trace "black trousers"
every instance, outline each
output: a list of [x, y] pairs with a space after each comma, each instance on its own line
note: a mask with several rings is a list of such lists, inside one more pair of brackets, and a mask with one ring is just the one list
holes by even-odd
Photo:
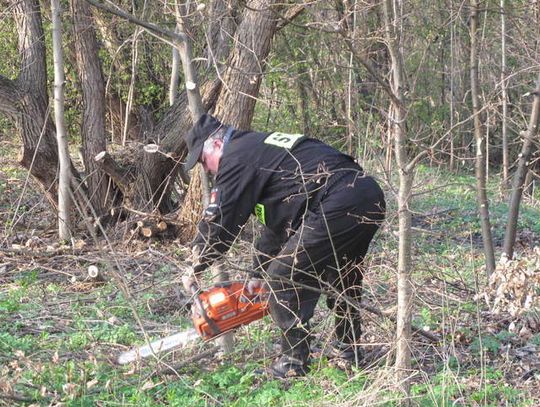
[[266, 268], [268, 283], [270, 290], [270, 312], [274, 320], [282, 331], [282, 352], [306, 362], [309, 356], [309, 321], [313, 316], [316, 305], [322, 292], [327, 295], [327, 305], [335, 313], [335, 333], [338, 340], [352, 344], [358, 341], [361, 333], [361, 324], [359, 308], [355, 305], [361, 301], [362, 277], [361, 263], [368, 250], [369, 244], [384, 218], [385, 206], [383, 192], [374, 180], [368, 176], [359, 178], [354, 174], [342, 178], [325, 193], [315, 210], [307, 212], [300, 226], [284, 245], [277, 248], [259, 248], [266, 253], [273, 252]]

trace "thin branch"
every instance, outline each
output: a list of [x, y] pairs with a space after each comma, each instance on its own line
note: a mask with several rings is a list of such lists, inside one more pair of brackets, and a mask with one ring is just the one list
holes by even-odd
[[290, 8], [283, 14], [279, 13], [273, 9], [272, 10], [281, 20], [276, 27], [276, 31], [279, 31], [288, 25], [305, 10], [306, 6], [305, 4], [298, 4], [300, 5], [295, 5]]
[[179, 370], [191, 364], [207, 357], [211, 357], [216, 355], [219, 351], [219, 346], [214, 346], [209, 349], [195, 354], [180, 362], [171, 366], [167, 366], [151, 373], [146, 377], [149, 378], [159, 375], [171, 374], [178, 375], [178, 370]]
[[138, 18], [124, 11], [117, 7], [113, 8], [100, 3], [95, 0], [85, 0], [95, 7], [124, 19], [147, 30], [152, 34], [169, 43], [167, 38], [173, 41], [178, 41], [183, 43], [187, 41], [187, 36], [183, 33], [177, 33], [160, 27], [152, 23], [138, 19]]
[[352, 41], [346, 34], [343, 30], [338, 31], [343, 37], [348, 48], [357, 62], [364, 66], [369, 73], [382, 88], [396, 106], [403, 108], [403, 104], [395, 94], [391, 88], [386, 80], [378, 73], [376, 68], [372, 65], [370, 61], [360, 55], [353, 45]]
[[429, 151], [434, 149], [444, 140], [445, 140], [448, 135], [452, 133], [454, 129], [458, 128], [469, 121], [475, 117], [475, 115], [480, 114], [490, 106], [484, 105], [477, 113], [473, 114], [459, 122], [455, 124], [444, 133], [437, 141], [432, 144], [427, 148], [417, 154], [409, 163], [406, 167], [407, 172], [412, 170], [420, 160], [426, 156], [429, 152]]

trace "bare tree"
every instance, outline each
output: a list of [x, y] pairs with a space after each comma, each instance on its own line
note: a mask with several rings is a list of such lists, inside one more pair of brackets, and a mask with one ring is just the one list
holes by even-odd
[[[455, 113], [455, 92], [454, 87], [455, 79], [455, 67], [454, 69], [455, 61], [455, 45], [454, 47], [455, 39], [455, 25], [453, 19], [450, 23], [450, 69], [449, 76], [450, 80], [449, 99], [449, 113], [450, 129], [453, 129], [454, 125]], [[455, 141], [454, 132], [450, 131], [450, 137], [449, 166], [452, 171], [455, 166]]]
[[535, 137], [538, 131], [538, 127], [540, 118], [540, 76], [539, 74], [535, 88], [532, 93], [534, 96], [528, 128], [524, 135], [524, 139], [518, 161], [517, 169], [513, 177], [511, 198], [510, 198], [508, 219], [506, 229], [504, 243], [504, 254], [508, 259], [512, 259], [513, 257], [519, 211], [526, 175], [529, 170], [530, 160]]
[[404, 84], [403, 57], [401, 53], [401, 38], [400, 34], [402, 21], [392, 0], [385, 0], [384, 8], [386, 39], [391, 61], [392, 75], [390, 85], [394, 95], [389, 116], [394, 143], [397, 164], [400, 178], [398, 200], [399, 228], [398, 288], [398, 300], [396, 338], [396, 375], [397, 382], [405, 395], [409, 396], [410, 386], [411, 352], [410, 347], [413, 297], [410, 278], [411, 270], [411, 228], [412, 218], [409, 206], [413, 177], [413, 169], [410, 165], [407, 151], [406, 120], [406, 112], [404, 104]]
[[473, 109], [474, 131], [476, 143], [476, 189], [478, 208], [481, 223], [486, 270], [489, 277], [495, 269], [495, 261], [491, 227], [489, 215], [489, 204], [486, 187], [486, 148], [484, 132], [482, 130], [482, 111], [479, 104], [478, 52], [477, 36], [478, 24], [478, 15], [479, 5], [478, 0], [471, 0], [470, 7], [470, 67], [472, 107]]
[[502, 120], [501, 126], [502, 140], [502, 152], [503, 156], [502, 169], [502, 187], [503, 191], [506, 191], [508, 187], [509, 173], [509, 162], [508, 129], [507, 123], [508, 115], [508, 98], [507, 89], [508, 85], [507, 72], [507, 61], [506, 40], [507, 36], [506, 27], [506, 13], [505, 0], [500, 0], [501, 22], [501, 86]]
[[58, 147], [59, 165], [58, 198], [58, 227], [60, 240], [66, 241], [70, 240], [71, 235], [70, 230], [71, 226], [70, 215], [72, 203], [70, 195], [71, 173], [71, 162], [69, 154], [67, 138], [65, 127], [64, 108], [64, 66], [62, 44], [62, 28], [61, 15], [62, 13], [59, 0], [51, 0], [52, 24], [52, 34], [54, 73], [54, 112]]
[[410, 278], [412, 266], [411, 256], [412, 238], [412, 216], [410, 208], [410, 202], [415, 164], [426, 154], [426, 150], [411, 160], [408, 155], [407, 146], [408, 141], [406, 132], [407, 116], [406, 101], [404, 95], [404, 86], [405, 76], [401, 43], [402, 21], [399, 9], [393, 0], [385, 0], [382, 4], [384, 19], [385, 42], [390, 59], [391, 78], [386, 81], [385, 76], [366, 55], [360, 52], [350, 38], [345, 38], [347, 44], [358, 64], [364, 66], [369, 73], [382, 88], [390, 100], [390, 107], [388, 116], [389, 124], [389, 137], [393, 142], [394, 149], [399, 175], [398, 207], [399, 227], [398, 280], [398, 302], [396, 324], [396, 382], [406, 398], [410, 390], [411, 352], [410, 344], [412, 331], [412, 314], [413, 296]]

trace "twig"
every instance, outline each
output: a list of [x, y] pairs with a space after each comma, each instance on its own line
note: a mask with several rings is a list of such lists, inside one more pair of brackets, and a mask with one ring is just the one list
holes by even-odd
[[[383, 318], [387, 318], [391, 321], [395, 323], [395, 318], [391, 316], [385, 315], [382, 311], [377, 308], [371, 306], [364, 303], [360, 303], [359, 306], [363, 309], [378, 316]], [[413, 325], [412, 328], [414, 332], [419, 334], [423, 336], [433, 342], [439, 342], [442, 340], [438, 336], [432, 333], [426, 331]]]
[[31, 403], [41, 401], [43, 401], [43, 399], [32, 398], [24, 397], [15, 393], [11, 394], [4, 393], [0, 393], [0, 399], [5, 399], [18, 402], [27, 403]]
[[169, 366], [159, 370], [151, 373], [149, 377], [156, 375], [169, 374], [177, 374], [177, 371], [190, 364], [199, 360], [216, 354], [219, 350], [219, 346], [213, 346], [213, 347], [205, 351], [196, 354], [175, 365]]
[[[27, 255], [31, 257], [56, 257], [60, 253], [64, 252], [64, 249], [55, 250], [50, 252], [34, 250], [33, 249], [15, 248], [0, 248], [0, 253], [5, 253], [8, 255], [21, 255], [19, 254]], [[72, 250], [70, 249], [65, 249], [66, 250]]]

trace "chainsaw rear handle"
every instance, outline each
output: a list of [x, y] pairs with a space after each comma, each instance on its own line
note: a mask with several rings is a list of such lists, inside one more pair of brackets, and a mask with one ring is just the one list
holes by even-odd
[[213, 336], [217, 336], [217, 335], [221, 334], [221, 330], [214, 320], [209, 317], [203, 305], [199, 296], [199, 288], [195, 282], [190, 287], [191, 292], [193, 296], [195, 305], [198, 309], [198, 311], [208, 325], [211, 331]]

